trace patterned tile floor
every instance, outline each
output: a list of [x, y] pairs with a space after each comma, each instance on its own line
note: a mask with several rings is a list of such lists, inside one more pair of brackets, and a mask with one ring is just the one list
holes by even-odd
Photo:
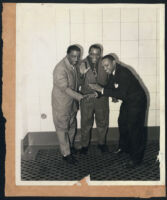
[[89, 149], [88, 155], [82, 155], [78, 154], [75, 156], [79, 162], [76, 166], [72, 166], [67, 164], [63, 161], [58, 148], [57, 147], [53, 148], [43, 149], [39, 149], [35, 159], [29, 160], [22, 160], [21, 165], [21, 174], [22, 180], [31, 180], [35, 181], [40, 180], [45, 180], [49, 181], [58, 180], [80, 180], [86, 176], [90, 175], [91, 180], [153, 180], [159, 180], [160, 176], [159, 163], [155, 162], [159, 149], [159, 144], [154, 142], [147, 145], [143, 163], [142, 165], [134, 169], [126, 169], [123, 164], [128, 158], [128, 155], [124, 154], [120, 156], [113, 153], [115, 150], [117, 145], [113, 144], [109, 144], [109, 152], [102, 154], [98, 149], [96, 145], [92, 145]]

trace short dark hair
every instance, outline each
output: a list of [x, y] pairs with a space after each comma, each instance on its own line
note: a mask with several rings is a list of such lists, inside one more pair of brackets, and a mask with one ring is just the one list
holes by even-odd
[[89, 47], [89, 51], [87, 52], [90, 52], [92, 48], [99, 49], [101, 54], [102, 50], [103, 49], [99, 46], [101, 45], [95, 44], [94, 44]]
[[72, 51], [77, 51], [81, 52], [81, 49], [76, 45], [73, 45], [69, 46], [67, 50], [67, 54], [68, 54]]
[[107, 55], [101, 58], [103, 59], [101, 60], [108, 59], [111, 61], [117, 60], [114, 58], [115, 57], [110, 54], [109, 54]]

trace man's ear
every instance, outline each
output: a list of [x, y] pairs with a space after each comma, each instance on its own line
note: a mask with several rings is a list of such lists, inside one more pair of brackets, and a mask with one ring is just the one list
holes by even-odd
[[113, 64], [115, 67], [116, 61], [116, 60], [113, 60]]

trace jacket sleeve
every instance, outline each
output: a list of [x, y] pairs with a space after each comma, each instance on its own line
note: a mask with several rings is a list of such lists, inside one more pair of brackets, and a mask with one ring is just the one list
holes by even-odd
[[79, 101], [82, 99], [82, 95], [79, 93], [78, 93], [70, 88], [69, 86], [67, 74], [63, 69], [59, 68], [59, 70], [55, 70], [54, 75], [54, 85], [56, 85], [59, 89], [67, 94], [73, 98]]
[[106, 86], [108, 83], [109, 79], [108, 75], [105, 71], [103, 67], [102, 68], [101, 64], [99, 64], [98, 68], [97, 83], [102, 86]]
[[119, 81], [117, 84], [115, 81], [115, 85], [113, 84], [111, 84], [113, 85], [109, 84], [105, 87], [104, 88], [103, 95], [106, 96], [112, 97], [123, 100], [126, 99], [128, 90], [129, 89], [131, 77], [129, 76], [127, 75], [129, 74], [124, 74], [124, 76], [120, 77]]

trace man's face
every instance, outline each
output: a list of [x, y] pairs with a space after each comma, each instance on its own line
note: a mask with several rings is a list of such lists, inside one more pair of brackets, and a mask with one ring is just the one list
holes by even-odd
[[80, 59], [80, 52], [75, 50], [71, 51], [67, 56], [67, 57], [71, 65], [75, 66], [78, 62]]
[[98, 62], [101, 56], [101, 52], [100, 49], [95, 48], [91, 48], [90, 52], [89, 53], [89, 57], [92, 63], [95, 64]]
[[107, 74], [111, 74], [113, 71], [115, 67], [115, 61], [112, 61], [108, 59], [103, 59], [102, 62], [102, 67], [104, 67], [104, 71], [105, 70]]

